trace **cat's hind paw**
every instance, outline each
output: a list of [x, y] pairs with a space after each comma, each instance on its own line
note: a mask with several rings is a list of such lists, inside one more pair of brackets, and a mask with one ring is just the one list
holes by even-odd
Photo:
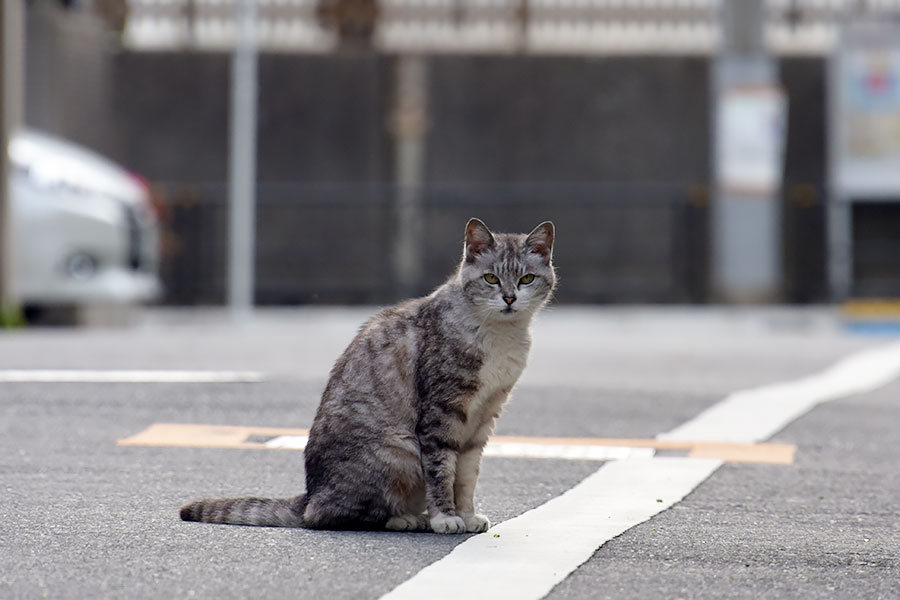
[[486, 516], [479, 514], [468, 514], [466, 515], [462, 515], [462, 517], [466, 526], [466, 531], [470, 533], [480, 533], [486, 531], [490, 528], [491, 524], [489, 520]]
[[428, 529], [429, 524], [425, 515], [415, 515], [410, 514], [406, 515], [396, 516], [388, 520], [384, 529], [396, 531], [424, 531]]
[[430, 527], [435, 533], [450, 534], [454, 534], [465, 533], [467, 530], [466, 523], [461, 517], [453, 515], [448, 515], [441, 513], [430, 519]]

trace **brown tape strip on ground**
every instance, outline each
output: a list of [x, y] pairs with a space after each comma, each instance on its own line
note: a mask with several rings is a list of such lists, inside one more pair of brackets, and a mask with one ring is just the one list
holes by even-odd
[[[713, 458], [735, 463], [792, 464], [797, 450], [796, 445], [777, 443], [741, 443], [674, 441], [650, 439], [493, 436], [490, 442], [501, 443], [519, 443], [553, 445], [578, 445], [651, 448], [660, 451], [684, 452], [691, 458]], [[123, 446], [270, 449], [264, 442], [247, 441], [254, 436], [304, 436], [309, 434], [309, 429], [292, 428], [232, 426], [189, 424], [157, 423], [134, 435], [120, 440], [116, 444]]]

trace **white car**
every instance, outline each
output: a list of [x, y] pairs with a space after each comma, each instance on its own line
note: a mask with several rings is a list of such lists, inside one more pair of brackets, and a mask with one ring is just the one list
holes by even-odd
[[158, 223], [147, 186], [140, 178], [90, 150], [48, 135], [26, 130], [14, 135], [10, 141], [10, 197], [13, 255], [13, 291], [25, 307], [65, 307], [104, 304], [128, 304], [152, 300], [159, 295], [161, 288], [158, 275], [159, 255]]

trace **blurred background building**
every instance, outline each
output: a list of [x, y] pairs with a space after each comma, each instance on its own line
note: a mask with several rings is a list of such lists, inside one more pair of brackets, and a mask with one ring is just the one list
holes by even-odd
[[[874, 168], [891, 171], [900, 152], [900, 54], [894, 38], [900, 29], [900, 0], [769, 0], [757, 2], [756, 35], [743, 42], [741, 14], [726, 18], [728, 0], [257, 0], [255, 14], [258, 49], [256, 138], [254, 299], [257, 304], [382, 303], [425, 292], [443, 280], [457, 262], [465, 219], [477, 215], [496, 230], [523, 231], [548, 218], [558, 225], [559, 302], [703, 303], [731, 298], [717, 283], [716, 199], [722, 192], [717, 167], [715, 62], [729, 43], [738, 56], [759, 55], [767, 66], [765, 88], [777, 91], [788, 116], [774, 143], [775, 179], [762, 193], [743, 193], [739, 202], [768, 202], [773, 207], [764, 236], [746, 222], [746, 240], [728, 250], [733, 261], [771, 255], [763, 292], [747, 298], [801, 303], [900, 295], [900, 186], [888, 177], [880, 189], [857, 188], [833, 177], [846, 158], [837, 147], [843, 105], [869, 106], [871, 137], [886, 134], [858, 156], [884, 155]], [[162, 223], [161, 302], [175, 305], [222, 304], [227, 297], [230, 66], [236, 38], [235, 3], [228, 0], [32, 0], [26, 4], [25, 124], [84, 144], [139, 173], [150, 183]], [[880, 46], [847, 62], [851, 99], [834, 77], [848, 23], [879, 23]]]

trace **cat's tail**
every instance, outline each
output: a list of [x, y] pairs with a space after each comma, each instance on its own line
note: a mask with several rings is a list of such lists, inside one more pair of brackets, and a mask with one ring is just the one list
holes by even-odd
[[180, 508], [180, 516], [183, 521], [190, 521], [255, 526], [286, 527], [303, 527], [302, 516], [306, 506], [306, 494], [287, 499], [242, 498], [210, 499], [192, 502]]

